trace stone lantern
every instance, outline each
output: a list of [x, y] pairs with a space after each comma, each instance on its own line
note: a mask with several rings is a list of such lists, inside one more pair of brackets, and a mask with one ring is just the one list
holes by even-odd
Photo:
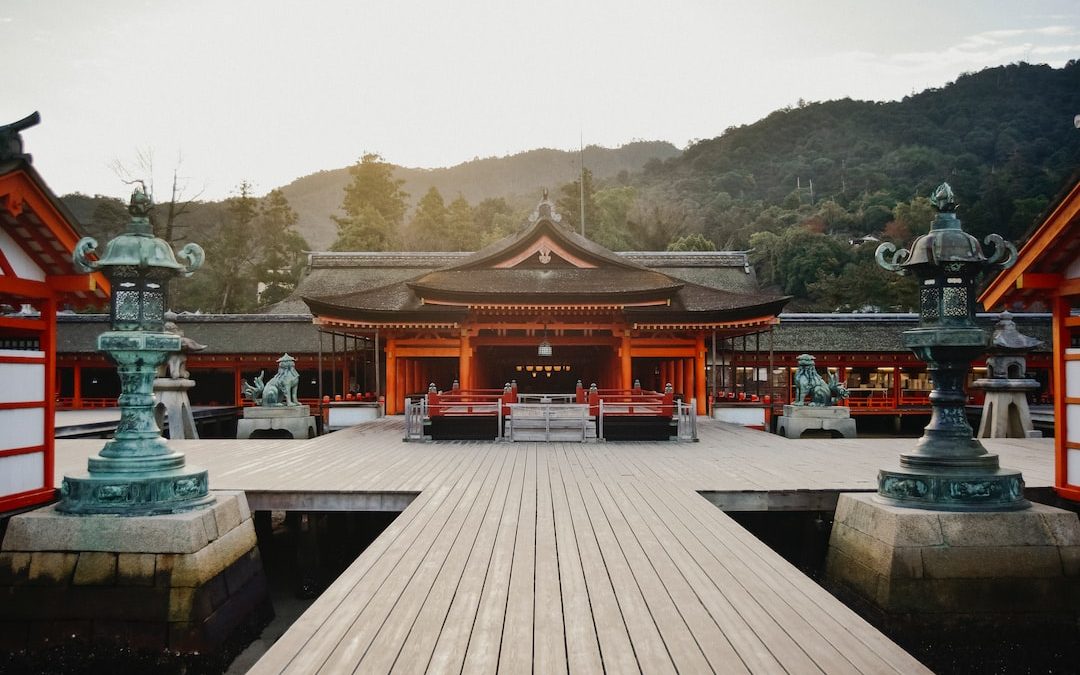
[[88, 473], [64, 478], [61, 488], [60, 512], [76, 514], [109, 514], [135, 516], [182, 512], [212, 504], [206, 471], [185, 465], [184, 454], [168, 448], [154, 417], [153, 383], [159, 367], [170, 354], [181, 350], [181, 336], [164, 332], [165, 307], [170, 279], [177, 276], [188, 276], [202, 265], [204, 253], [201, 247], [190, 242], [175, 255], [167, 242], [153, 236], [148, 214], [153, 204], [141, 187], [133, 193], [129, 207], [131, 218], [127, 231], [108, 242], [103, 254], [97, 254], [98, 242], [88, 236], [77, 243], [74, 253], [74, 265], [82, 272], [102, 271], [111, 282], [111, 330], [99, 335], [97, 345], [117, 365], [121, 387], [119, 402], [121, 417], [114, 438], [108, 441], [98, 455], [88, 459]]
[[984, 351], [989, 340], [986, 332], [975, 325], [975, 283], [980, 274], [994, 268], [1008, 268], [1016, 261], [1016, 248], [996, 234], [989, 235], [983, 243], [993, 246], [993, 255], [986, 257], [978, 240], [964, 231], [956, 214], [956, 202], [949, 186], [943, 183], [932, 196], [938, 212], [928, 234], [917, 237], [909, 249], [898, 250], [890, 243], [881, 244], [876, 253], [877, 263], [886, 269], [915, 277], [920, 293], [920, 321], [917, 328], [903, 332], [904, 344], [925, 362], [934, 387], [929, 397], [933, 416], [913, 451], [900, 455], [900, 468], [879, 471], [877, 500], [891, 505], [942, 510], [1016, 510], [1030, 506], [1024, 498], [1021, 472], [1000, 468], [997, 455], [990, 454], [974, 436], [965, 411], [967, 397], [964, 387], [973, 360]]
[[1027, 377], [1026, 364], [1026, 353], [1043, 343], [1039, 339], [1020, 334], [1010, 312], [1001, 313], [994, 330], [987, 360], [987, 377], [973, 381], [972, 386], [986, 391], [982, 417], [978, 434], [978, 438], [1034, 438], [1042, 436], [1041, 432], [1034, 430], [1027, 398], [1028, 394], [1041, 388], [1038, 381]]

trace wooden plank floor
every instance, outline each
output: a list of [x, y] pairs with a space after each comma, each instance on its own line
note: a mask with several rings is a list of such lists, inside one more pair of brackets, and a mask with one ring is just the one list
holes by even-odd
[[[188, 454], [188, 462], [209, 468], [212, 488], [257, 491], [413, 492], [418, 496], [261, 659], [252, 673], [504, 672], [509, 673], [687, 672], [898, 673], [926, 672], [921, 665], [712, 505], [698, 491], [863, 490], [872, 488], [878, 467], [892, 463], [913, 439], [790, 441], [764, 433], [702, 420], [700, 443], [517, 443], [462, 442], [405, 444], [400, 419], [388, 419], [308, 441], [185, 441], [174, 444]], [[1022, 469], [1030, 486], [1048, 485], [1052, 477], [1052, 441], [987, 442], [1005, 465]], [[57, 442], [58, 474], [79, 470], [101, 441]]]

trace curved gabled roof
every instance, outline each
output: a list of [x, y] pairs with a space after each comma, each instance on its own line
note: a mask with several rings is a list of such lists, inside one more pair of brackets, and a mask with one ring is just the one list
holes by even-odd
[[372, 289], [303, 299], [314, 315], [374, 323], [444, 323], [465, 320], [471, 307], [510, 306], [518, 308], [573, 305], [618, 307], [636, 322], [659, 323], [672, 321], [709, 323], [776, 315], [789, 298], [785, 296], [737, 293], [692, 283], [635, 263], [561, 226], [546, 200], [539, 207], [530, 226], [444, 268]]

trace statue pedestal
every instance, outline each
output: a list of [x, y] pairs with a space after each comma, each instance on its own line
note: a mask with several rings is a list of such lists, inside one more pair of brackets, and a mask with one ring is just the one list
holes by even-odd
[[155, 378], [153, 382], [153, 389], [157, 399], [157, 403], [155, 407], [155, 415], [159, 427], [164, 428], [166, 419], [168, 423], [168, 438], [173, 439], [199, 439], [187, 391], [195, 386], [195, 381], [185, 378]]
[[315, 417], [310, 415], [310, 408], [307, 404], [297, 406], [258, 406], [244, 408], [243, 419], [238, 420], [236, 439], [245, 439], [263, 437], [280, 437], [280, 432], [287, 432], [295, 439], [315, 438], [317, 427]]
[[1012, 631], [1075, 625], [1080, 607], [1080, 522], [1074, 513], [1039, 504], [1017, 512], [958, 512], [906, 508], [880, 504], [871, 493], [840, 494], [830, 540], [825, 576], [826, 586], [888, 628], [929, 634], [947, 629]]
[[788, 404], [783, 406], [783, 415], [778, 418], [777, 425], [777, 434], [793, 439], [799, 439], [806, 430], [821, 430], [828, 431], [835, 437], [856, 438], [856, 423], [850, 416], [850, 409], [844, 406], [797, 406]]
[[273, 615], [251, 515], [243, 492], [211, 492], [216, 499], [212, 507], [161, 516], [63, 515], [50, 506], [11, 518], [0, 551], [0, 650], [47, 649], [68, 642], [114, 643], [117, 647], [158, 655], [166, 651], [185, 654], [214, 653], [264, 625]]
[[986, 378], [977, 380], [971, 386], [982, 389], [986, 392], [977, 438], [1042, 438], [1042, 432], [1034, 430], [1027, 400], [1027, 393], [1038, 389], [1040, 385], [1037, 380], [1026, 379]]

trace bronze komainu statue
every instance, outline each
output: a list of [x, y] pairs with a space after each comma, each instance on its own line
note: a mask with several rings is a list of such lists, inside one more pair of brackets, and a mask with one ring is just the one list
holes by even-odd
[[815, 357], [808, 354], [802, 354], [797, 357], [797, 368], [795, 376], [795, 396], [792, 404], [799, 406], [803, 405], [807, 395], [811, 398], [809, 405], [818, 407], [835, 405], [836, 401], [848, 398], [848, 390], [838, 380], [835, 374], [830, 374], [830, 379], [827, 383], [815, 369]]
[[297, 399], [297, 389], [299, 381], [299, 375], [295, 367], [295, 359], [286, 353], [278, 359], [279, 370], [270, 380], [264, 383], [264, 375], [265, 371], [261, 371], [258, 377], [253, 379], [251, 383], [243, 382], [243, 394], [253, 400], [257, 405], [269, 407], [276, 406], [295, 406], [300, 405]]

